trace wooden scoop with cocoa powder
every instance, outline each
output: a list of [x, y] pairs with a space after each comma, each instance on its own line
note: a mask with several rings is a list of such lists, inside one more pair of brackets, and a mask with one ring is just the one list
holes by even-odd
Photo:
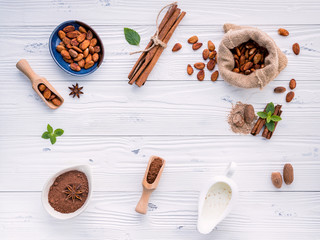
[[151, 194], [156, 188], [160, 180], [163, 169], [165, 164], [165, 160], [159, 157], [155, 156], [151, 156], [142, 182], [143, 188], [143, 190], [142, 195], [136, 207], [135, 211], [142, 214], [146, 214], [148, 208], [148, 204], [149, 198]]
[[32, 84], [32, 87], [35, 91], [47, 105], [48, 106], [52, 109], [56, 109], [62, 105], [64, 101], [64, 100], [61, 96], [53, 87], [44, 77], [41, 77], [34, 72], [29, 64], [26, 59], [21, 59], [16, 65], [17, 68], [27, 76], [30, 80]]

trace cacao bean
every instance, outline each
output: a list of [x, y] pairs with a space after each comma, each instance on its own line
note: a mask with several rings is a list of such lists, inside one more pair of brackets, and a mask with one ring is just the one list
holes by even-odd
[[87, 69], [91, 68], [94, 64], [94, 62], [92, 61], [88, 62], [87, 62], [84, 67], [86, 69]]

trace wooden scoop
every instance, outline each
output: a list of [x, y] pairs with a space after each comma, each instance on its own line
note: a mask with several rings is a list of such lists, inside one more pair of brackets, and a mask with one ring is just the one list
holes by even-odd
[[[29, 64], [26, 59], [21, 59], [16, 65], [17, 68], [27, 76], [30, 80], [32, 84], [32, 87], [35, 91], [48, 106], [52, 109], [56, 109], [62, 105], [64, 101], [64, 100], [61, 96], [53, 87], [44, 77], [41, 77], [34, 72]], [[60, 106], [58, 106], [54, 105], [51, 101], [44, 98], [44, 97], [38, 88], [39, 84], [44, 84], [51, 92], [57, 96], [57, 97], [61, 102]]]
[[[160, 180], [163, 169], [165, 164], [165, 160], [159, 157], [155, 156], [151, 156], [142, 182], [143, 190], [142, 195], [136, 207], [135, 211], [142, 214], [146, 214], [148, 208], [148, 204], [149, 198], [151, 194], [156, 188]], [[147, 177], [151, 163], [156, 159], [158, 159], [162, 160], [162, 165], [158, 173], [156, 178], [153, 183], [149, 184], [147, 181]]]

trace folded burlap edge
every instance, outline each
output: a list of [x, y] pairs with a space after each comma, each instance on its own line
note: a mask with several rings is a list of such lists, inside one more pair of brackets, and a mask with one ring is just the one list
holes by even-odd
[[[262, 89], [264, 87], [271, 81], [275, 79], [278, 75], [287, 65], [288, 60], [284, 53], [279, 48], [271, 37], [260, 29], [254, 27], [234, 25], [236, 24], [225, 23], [223, 27], [225, 34], [219, 46], [218, 53], [218, 65], [220, 74], [225, 81], [235, 86], [245, 88], [258, 88]], [[251, 39], [255, 41], [260, 45], [268, 48], [269, 54], [265, 60], [265, 68], [257, 70], [249, 75], [243, 75], [231, 71], [234, 67], [234, 59], [230, 50], [244, 42], [245, 42]]]

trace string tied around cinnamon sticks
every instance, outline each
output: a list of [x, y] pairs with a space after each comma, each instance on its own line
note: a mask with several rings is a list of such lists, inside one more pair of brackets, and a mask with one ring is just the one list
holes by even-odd
[[173, 2], [173, 3], [167, 5], [162, 8], [159, 12], [156, 19], [156, 33], [155, 35], [151, 37], [151, 39], [153, 42], [152, 46], [144, 50], [134, 51], [136, 52], [131, 52], [130, 55], [137, 54], [135, 53], [147, 52], [149, 51], [156, 46], [160, 45], [161, 47], [166, 48], [167, 46], [168, 45], [159, 39], [159, 26], [158, 22], [160, 15], [163, 10], [172, 6], [177, 5], [177, 2]]
[[[135, 84], [140, 87], [145, 83], [149, 75], [156, 64], [159, 58], [164, 50], [166, 45], [169, 41], [174, 32], [179, 24], [186, 14], [186, 12], [182, 11], [177, 6], [177, 2], [175, 2], [170, 4], [163, 7], [158, 14], [156, 22], [157, 27], [156, 32], [149, 42], [144, 51], [137, 51], [141, 52], [140, 56], [131, 70], [128, 76], [129, 80], [129, 84]], [[162, 20], [158, 26], [158, 23], [161, 12], [168, 7], [168, 9]], [[134, 52], [133, 54], [138, 52]]]

